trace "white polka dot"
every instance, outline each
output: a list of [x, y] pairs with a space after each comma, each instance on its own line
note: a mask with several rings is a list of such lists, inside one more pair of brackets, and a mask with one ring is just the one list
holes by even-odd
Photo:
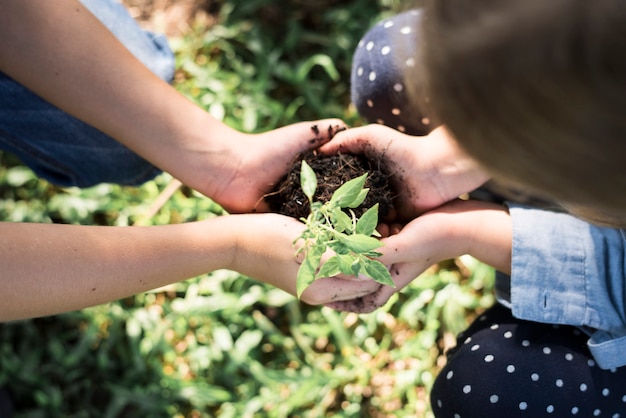
[[402, 132], [406, 132], [406, 127], [402, 125], [398, 125], [397, 128], [398, 131]]
[[521, 346], [528, 347], [530, 344], [531, 343], [527, 340], [523, 340], [521, 344], [523, 345]]
[[390, 20], [388, 21], [386, 21], [383, 26], [386, 28], [389, 28], [394, 26], [394, 21]]
[[446, 379], [449, 380], [453, 377], [454, 373], [452, 370], [450, 371], [446, 374]]
[[619, 413], [615, 413], [612, 417], [613, 418], [620, 418], [620, 414]]
[[543, 350], [544, 354], [546, 354], [546, 355], [551, 353], [551, 349], [548, 347], [544, 347]]
[[406, 66], [409, 67], [413, 67], [415, 66], [415, 62], [414, 58], [408, 58], [405, 62]]
[[469, 394], [471, 391], [471, 385], [465, 385], [462, 390], [465, 394]]
[[375, 105], [374, 104], [372, 100], [370, 99], [369, 98], [366, 102], [367, 106], [371, 108]]
[[357, 74], [359, 77], [363, 75], [364, 71], [363, 67], [359, 67], [357, 70]]
[[499, 399], [498, 395], [494, 395], [496, 394], [492, 395], [491, 394], [490, 401], [493, 404], [497, 403]]
[[400, 29], [400, 33], [406, 35], [411, 33], [412, 29], [410, 26], [405, 26]]
[[392, 114], [396, 116], [400, 115], [401, 114], [401, 110], [397, 108], [393, 108], [391, 111]]
[[599, 409], [595, 409], [593, 413], [594, 416], [600, 416], [601, 414], [601, 410]]
[[376, 123], [383, 125], [385, 124], [384, 121], [385, 120], [383, 120], [379, 118], [379, 119], [376, 120]]
[[469, 338], [465, 339], [464, 344], [468, 344], [469, 343], [473, 340], [472, 339], [471, 337], [467, 337]]
[[563, 387], [564, 383], [562, 379], [557, 379], [555, 383], [556, 386], [559, 387]]
[[574, 415], [578, 414], [579, 410], [579, 408], [577, 407], [573, 407], [571, 410], [572, 415]]
[[375, 81], [376, 79], [376, 73], [373, 71], [369, 73], [369, 77], [368, 77], [370, 81]]
[[513, 335], [511, 331], [508, 331], [504, 333], [504, 337], [508, 339], [510, 339]]
[[358, 46], [359, 48], [363, 46], [364, 45], [364, 41], [365, 40], [361, 39], [358, 44]]
[[426, 117], [423, 117], [421, 120], [422, 124], [426, 125], [430, 124], [430, 119]]
[[531, 380], [536, 381], [540, 380], [539, 379], [539, 375], [537, 373], [533, 373], [531, 376]]
[[403, 91], [404, 87], [401, 83], [396, 83], [393, 87], [393, 88], [396, 92], [400, 92]]
[[508, 373], [512, 373], [515, 372], [515, 366], [513, 365], [508, 365], [506, 369]]
[[461, 418], [461, 416], [460, 415], [455, 413], [454, 416], [454, 418]]
[[574, 357], [573, 356], [571, 353], [567, 353], [565, 356], [565, 359], [569, 361], [572, 361]]
[[528, 406], [526, 402], [520, 402], [519, 405], [519, 409], [522, 410], [526, 410]]
[[493, 361], [495, 357], [492, 355], [487, 355], [484, 357], [484, 361], [488, 363]]
[[587, 389], [587, 385], [584, 383], [582, 383], [579, 388], [580, 388], [581, 393], [582, 392], [585, 392]]
[[371, 41], [367, 43], [366, 48], [369, 52], [370, 51], [372, 50], [374, 46], [374, 42]]
[[477, 344], [471, 347], [471, 351], [477, 351], [480, 347], [481, 346]]
[[490, 326], [490, 329], [495, 330], [499, 328], [499, 324], [494, 324]]
[[595, 362], [591, 359], [587, 361], [587, 363], [589, 367], [593, 367], [595, 366]]
[[440, 409], [441, 408], [443, 404], [441, 400], [437, 400], [437, 405]]
[[626, 403], [626, 396], [625, 394], [622, 398], [622, 402]]
[[553, 405], [549, 405], [548, 407], [547, 405], [546, 411], [547, 413], [551, 413], [554, 412], [554, 407]]
[[609, 396], [610, 392], [608, 388], [604, 388], [602, 391], [602, 395], [606, 397]]
[[387, 55], [391, 52], [391, 48], [388, 46], [384, 46], [381, 50], [381, 54], [383, 55]]

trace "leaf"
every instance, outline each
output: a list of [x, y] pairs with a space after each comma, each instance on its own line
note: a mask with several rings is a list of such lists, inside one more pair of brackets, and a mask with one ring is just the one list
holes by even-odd
[[331, 218], [335, 231], [342, 232], [346, 231], [353, 232], [353, 223], [351, 218], [344, 212], [340, 208], [336, 208], [333, 212]]
[[353, 257], [346, 254], [340, 254], [342, 255], [338, 255], [334, 256], [337, 258], [338, 267], [341, 273], [349, 275], [352, 274], [352, 263], [354, 262], [354, 258]]
[[317, 180], [316, 175], [312, 168], [305, 162], [307, 161], [302, 160], [301, 165], [300, 176], [301, 186], [304, 193], [308, 198], [310, 202], [312, 202], [314, 194], [317, 188]]
[[353, 208], [355, 208], [361, 205], [364, 201], [365, 200], [370, 189], [368, 188], [364, 188], [350, 205], [346, 207]]
[[348, 181], [338, 188], [336, 189], [331, 198], [330, 203], [332, 205], [336, 205], [342, 208], [349, 207], [360, 195], [366, 180], [367, 172], [361, 176], [354, 179]]
[[376, 238], [360, 234], [348, 235], [343, 234], [339, 236], [339, 240], [344, 244], [351, 250], [356, 253], [362, 253], [373, 250], [382, 246], [384, 246], [382, 242]]
[[313, 246], [307, 253], [298, 271], [296, 282], [296, 294], [299, 299], [302, 293], [315, 279], [315, 274], [320, 262], [323, 250]]
[[337, 256], [333, 256], [324, 263], [319, 271], [315, 277], [315, 279], [326, 277], [332, 277], [337, 275], [342, 272], [339, 268], [339, 262]]
[[364, 267], [366, 274], [374, 280], [384, 285], [388, 285], [395, 288], [396, 287], [387, 268], [383, 265], [380, 261], [367, 258], [365, 258], [363, 267]]
[[378, 210], [379, 204], [377, 203], [366, 211], [357, 222], [356, 227], [356, 233], [361, 234], [368, 236], [371, 236], [374, 232], [378, 223]]

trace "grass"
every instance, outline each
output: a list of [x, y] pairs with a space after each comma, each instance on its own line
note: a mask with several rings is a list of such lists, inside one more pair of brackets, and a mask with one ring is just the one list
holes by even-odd
[[[366, 417], [429, 417], [428, 390], [445, 359], [442, 352], [477, 313], [492, 303], [493, 270], [468, 257], [436, 265], [378, 311], [367, 315], [340, 313], [327, 308], [309, 307], [283, 292], [228, 271], [218, 271], [116, 302], [58, 316], [0, 324], [0, 385], [8, 388], [18, 407], [17, 417]], [[253, 0], [242, 2], [225, 0], [213, 3], [217, 22], [209, 28], [196, 26], [186, 36], [173, 42], [178, 58], [177, 88], [191, 99], [235, 128], [255, 133], [301, 120], [338, 116], [355, 125], [362, 123], [349, 104], [349, 69], [353, 49], [366, 28], [398, 7], [395, 1], [356, 0], [348, 3], [330, 0], [316, 2]], [[16, 222], [59, 222], [81, 224], [130, 225], [141, 220], [171, 179], [166, 173], [137, 189], [106, 184], [87, 189], [61, 189], [37, 178], [9, 154], [0, 154], [0, 220]], [[160, 224], [186, 222], [222, 214], [222, 209], [211, 200], [183, 187], [146, 223]]]

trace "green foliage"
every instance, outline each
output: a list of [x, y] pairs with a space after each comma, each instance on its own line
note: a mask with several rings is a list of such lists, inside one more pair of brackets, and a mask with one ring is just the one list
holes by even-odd
[[[304, 159], [301, 163], [301, 187], [309, 201], [311, 212], [306, 219], [302, 219], [306, 227], [299, 239], [303, 239], [304, 244], [297, 252], [304, 252], [305, 256], [297, 275], [297, 291], [298, 297], [316, 278], [331, 277], [341, 274], [369, 277], [384, 285], [395, 286], [387, 269], [380, 261], [373, 259], [380, 256], [379, 252], [374, 251], [383, 245], [381, 241], [373, 237], [377, 235], [376, 227], [378, 223], [378, 203], [371, 207], [358, 219], [352, 210], [362, 204], [365, 199], [369, 189], [364, 188], [367, 174], [348, 181], [336, 189], [329, 201], [324, 203], [313, 200], [317, 186], [317, 176]], [[325, 260], [321, 268], [323, 255], [329, 250], [334, 254]], [[343, 209], [348, 209], [352, 217], [348, 216]]]
[[[219, 271], [112, 303], [52, 317], [0, 324], [0, 386], [7, 388], [15, 401], [18, 418], [97, 418], [154, 417], [158, 418], [339, 417], [429, 417], [428, 394], [435, 375], [445, 360], [444, 351], [472, 318], [493, 303], [493, 270], [467, 257], [434, 266], [371, 315], [344, 314], [330, 309], [307, 306], [288, 294], [229, 271]], [[188, 36], [174, 43], [180, 65], [175, 87], [235, 128], [251, 131], [267, 130], [288, 123], [329, 116], [342, 117], [351, 124], [361, 123], [349, 105], [349, 70], [352, 51], [367, 28], [390, 12], [393, 1], [321, 1], [217, 0], [219, 11], [212, 27], [196, 26]], [[184, 187], [178, 190], [154, 216], [146, 218], [153, 204], [172, 179], [164, 174], [138, 188], [105, 184], [86, 189], [60, 188], [41, 180], [7, 153], [0, 153], [0, 217], [1, 221], [117, 225], [181, 223], [223, 214], [216, 203]]]

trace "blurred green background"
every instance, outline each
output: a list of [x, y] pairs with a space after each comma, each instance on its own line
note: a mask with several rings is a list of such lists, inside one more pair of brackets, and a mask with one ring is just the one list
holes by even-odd
[[[436, 265], [382, 308], [368, 315], [340, 313], [327, 308], [309, 307], [283, 292], [229, 271], [217, 271], [188, 281], [108, 304], [57, 316], [0, 324], [0, 387], [5, 387], [14, 399], [20, 417], [431, 417], [427, 394], [438, 370], [445, 362], [444, 350], [454, 344], [454, 335], [465, 328], [471, 319], [492, 303], [493, 270], [466, 256]], [[202, 13], [170, 40], [178, 56], [177, 89], [232, 127], [249, 132], [259, 132], [302, 120], [339, 116], [352, 125], [363, 124], [349, 102], [349, 78], [352, 53], [362, 34], [377, 21], [398, 11], [402, 6], [397, 0], [312, 1], [226, 0], [196, 2]], [[8, 153], [0, 153], [0, 219], [4, 221], [115, 225], [180, 223], [220, 215], [223, 211], [214, 202], [185, 187], [178, 189], [154, 215], [146, 218], [171, 180], [167, 173], [137, 189], [106, 184], [87, 189], [59, 188], [37, 178]], [[160, 7], [157, 0], [149, 2], [153, 9]]]

